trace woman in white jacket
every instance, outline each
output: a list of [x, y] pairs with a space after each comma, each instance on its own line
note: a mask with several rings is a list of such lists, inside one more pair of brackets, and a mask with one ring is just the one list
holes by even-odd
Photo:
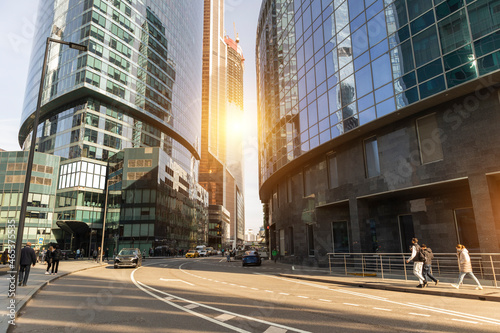
[[468, 274], [474, 279], [477, 284], [476, 290], [481, 290], [483, 289], [480, 283], [473, 273], [472, 268], [470, 257], [467, 250], [464, 245], [458, 243], [456, 247], [458, 260], [459, 262], [460, 272], [457, 284], [451, 284], [454, 288], [459, 289], [460, 285], [462, 282], [466, 274]]

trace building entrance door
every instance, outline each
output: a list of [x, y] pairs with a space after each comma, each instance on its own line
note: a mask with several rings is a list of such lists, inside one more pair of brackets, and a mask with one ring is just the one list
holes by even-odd
[[401, 253], [406, 253], [410, 251], [410, 246], [412, 245], [411, 240], [415, 235], [413, 222], [412, 215], [400, 215], [398, 218], [399, 230], [401, 249]]

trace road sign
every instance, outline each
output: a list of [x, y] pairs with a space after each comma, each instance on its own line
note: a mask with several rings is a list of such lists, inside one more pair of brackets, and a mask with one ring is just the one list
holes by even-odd
[[43, 237], [39, 237], [38, 239], [38, 243], [39, 245], [43, 245], [44, 239]]

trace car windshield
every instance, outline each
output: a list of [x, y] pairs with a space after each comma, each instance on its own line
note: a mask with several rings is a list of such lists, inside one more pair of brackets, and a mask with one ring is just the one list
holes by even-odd
[[195, 253], [197, 251], [191, 250], [187, 253]]
[[246, 251], [245, 254], [246, 255], [256, 255], [256, 251], [252, 251], [254, 250], [250, 251]]
[[129, 249], [122, 249], [119, 253], [119, 255], [134, 255], [136, 254], [135, 250]]

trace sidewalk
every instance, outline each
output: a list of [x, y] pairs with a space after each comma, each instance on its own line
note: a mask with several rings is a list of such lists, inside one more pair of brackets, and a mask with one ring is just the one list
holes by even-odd
[[[92, 268], [99, 267], [100, 265], [92, 260], [82, 259], [84, 260], [78, 260], [71, 259], [60, 261], [58, 273], [57, 275], [45, 275], [45, 271], [47, 266], [39, 263], [34, 267], [31, 267], [27, 286], [17, 286], [16, 303], [16, 314], [20, 311], [31, 298], [34, 295], [47, 284], [54, 280], [71, 273]], [[6, 274], [8, 267], [6, 266], [0, 266], [0, 332], [7, 332], [9, 325], [8, 321], [11, 320], [8, 307], [10, 304], [11, 299], [8, 298], [8, 288], [10, 274]]]
[[488, 301], [500, 302], [500, 288], [495, 288], [491, 281], [480, 280], [484, 290], [475, 290], [476, 285], [473, 280], [467, 277], [464, 280], [464, 284], [458, 289], [452, 288], [451, 283], [456, 283], [456, 278], [439, 278], [439, 283], [437, 286], [431, 281], [426, 288], [416, 288], [418, 281], [413, 275], [409, 276], [407, 282], [403, 279], [383, 279], [380, 277], [366, 277], [352, 275], [330, 274], [328, 268], [317, 268], [277, 263], [281, 265], [292, 267], [292, 274], [279, 274], [279, 276], [309, 281], [344, 285], [375, 289], [431, 295], [472, 299]]

